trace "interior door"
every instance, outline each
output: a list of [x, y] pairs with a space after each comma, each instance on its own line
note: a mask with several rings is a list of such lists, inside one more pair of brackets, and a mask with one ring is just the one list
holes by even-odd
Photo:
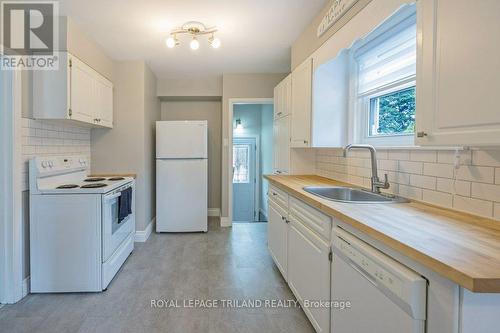
[[95, 85], [94, 73], [90, 67], [76, 58], [72, 56], [70, 66], [70, 91], [71, 119], [77, 120], [89, 123], [95, 123], [95, 92], [94, 83]]
[[252, 222], [257, 220], [257, 215], [255, 210], [256, 174], [256, 142], [255, 138], [234, 138], [233, 141], [233, 221]]

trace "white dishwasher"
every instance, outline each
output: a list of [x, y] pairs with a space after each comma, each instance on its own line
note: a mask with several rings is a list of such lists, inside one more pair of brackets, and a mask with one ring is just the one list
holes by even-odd
[[336, 301], [340, 301], [351, 306], [332, 307], [331, 314], [331, 333], [425, 333], [427, 285], [427, 281], [418, 274], [369, 245], [353, 235], [338, 227], [333, 232], [333, 241], [332, 250], [334, 255], [331, 274], [332, 282], [332, 305]]

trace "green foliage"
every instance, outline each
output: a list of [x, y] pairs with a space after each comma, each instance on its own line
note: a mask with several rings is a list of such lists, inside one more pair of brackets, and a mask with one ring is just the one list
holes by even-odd
[[399, 91], [376, 98], [376, 104], [378, 101], [379, 107], [379, 127], [376, 134], [414, 133], [415, 125], [415, 93], [416, 91], [415, 86], [407, 89]]

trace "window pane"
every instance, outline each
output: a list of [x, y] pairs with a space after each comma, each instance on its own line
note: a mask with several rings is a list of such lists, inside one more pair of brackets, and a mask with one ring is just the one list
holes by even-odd
[[414, 133], [415, 125], [415, 87], [412, 87], [381, 96], [375, 97], [370, 99], [369, 132], [369, 136], [391, 135], [400, 134], [410, 134]]
[[233, 145], [233, 183], [249, 183], [249, 151], [250, 145]]

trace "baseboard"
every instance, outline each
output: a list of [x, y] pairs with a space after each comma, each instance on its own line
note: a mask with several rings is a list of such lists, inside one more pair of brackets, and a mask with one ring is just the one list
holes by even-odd
[[220, 208], [208, 208], [208, 214], [206, 214], [210, 217], [220, 217]]
[[30, 278], [29, 276], [23, 280], [22, 285], [22, 298], [23, 298], [29, 294], [30, 290]]
[[134, 241], [137, 242], [146, 242], [149, 237], [151, 234], [155, 226], [156, 222], [156, 218], [157, 217], [153, 218], [144, 230], [135, 232], [135, 237]]
[[232, 224], [228, 217], [221, 217], [220, 219], [220, 223], [221, 227], [231, 227], [232, 225]]

